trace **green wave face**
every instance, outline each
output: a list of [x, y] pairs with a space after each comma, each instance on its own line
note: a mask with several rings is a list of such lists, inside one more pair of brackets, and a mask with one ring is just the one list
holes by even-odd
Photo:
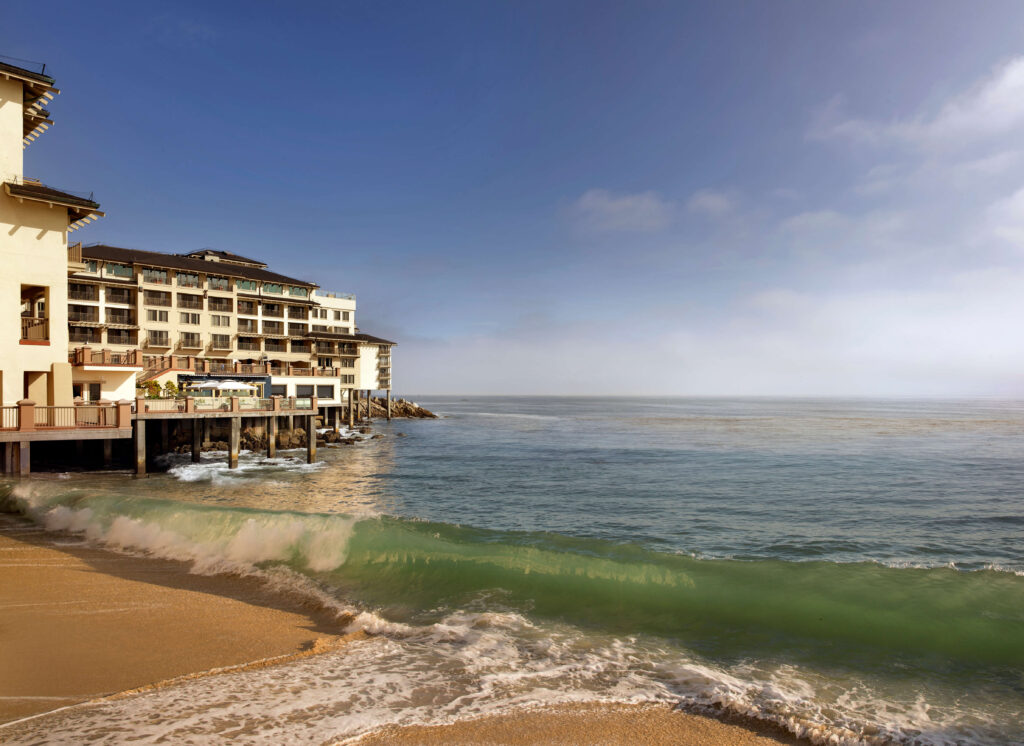
[[556, 619], [616, 634], [664, 637], [706, 655], [731, 660], [762, 656], [864, 669], [927, 671], [953, 675], [1018, 670], [1024, 666], [1024, 578], [998, 571], [963, 572], [952, 569], [899, 569], [868, 563], [702, 560], [603, 541], [544, 534], [501, 532], [383, 517], [358, 519], [336, 514], [286, 513], [205, 506], [153, 499], [68, 494], [48, 497], [15, 497], [16, 507], [52, 528], [80, 531], [104, 543], [202, 563], [283, 564], [318, 579], [345, 600], [382, 610], [392, 620], [428, 622], [453, 609], [485, 604], [523, 611], [535, 619]]
[[335, 572], [337, 579], [374, 603], [412, 609], [460, 606], [484, 591], [501, 591], [500, 601], [536, 614], [625, 634], [643, 632], [668, 637], [709, 654], [737, 657], [773, 650], [852, 662], [886, 661], [896, 657], [927, 666], [1024, 665], [1024, 578], [997, 571], [962, 572], [952, 569], [899, 569], [868, 563], [702, 560], [594, 540], [480, 531], [467, 528], [380, 518], [358, 522], [350, 540], [345, 564]]

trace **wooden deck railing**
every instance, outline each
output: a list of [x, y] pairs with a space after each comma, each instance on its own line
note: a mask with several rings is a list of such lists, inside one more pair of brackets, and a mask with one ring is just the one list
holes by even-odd
[[0, 430], [25, 432], [37, 431], [114, 428], [126, 429], [131, 427], [131, 403], [126, 401], [116, 404], [87, 404], [72, 406], [38, 406], [33, 402], [25, 400], [14, 406], [0, 407]]

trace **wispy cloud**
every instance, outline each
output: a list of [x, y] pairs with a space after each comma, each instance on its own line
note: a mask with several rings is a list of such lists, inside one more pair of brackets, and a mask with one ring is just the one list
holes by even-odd
[[881, 121], [853, 117], [846, 114], [846, 99], [842, 96], [836, 96], [817, 111], [808, 132], [809, 137], [816, 139], [840, 138], [872, 144], [891, 142], [904, 142], [920, 147], [932, 147], [969, 144], [992, 137], [1013, 133], [1024, 125], [1024, 56], [1015, 58], [993, 70], [991, 74], [964, 92], [951, 98], [933, 113], [920, 113], [910, 118]]
[[687, 202], [687, 209], [691, 212], [717, 218], [722, 217], [732, 212], [735, 208], [734, 200], [726, 193], [709, 189], [702, 189], [694, 193]]
[[620, 231], [652, 232], [665, 229], [673, 220], [674, 205], [653, 191], [631, 194], [616, 194], [604, 189], [591, 189], [579, 197], [571, 208], [572, 217], [578, 225], [586, 229], [599, 232]]
[[987, 213], [992, 231], [994, 236], [1024, 247], [1024, 187], [1010, 196], [996, 202], [989, 207]]

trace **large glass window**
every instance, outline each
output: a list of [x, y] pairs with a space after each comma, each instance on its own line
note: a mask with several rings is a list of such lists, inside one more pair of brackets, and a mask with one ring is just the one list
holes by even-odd
[[169, 279], [167, 270], [163, 269], [149, 268], [143, 268], [143, 281], [148, 283], [169, 285]]
[[199, 287], [199, 275], [195, 273], [178, 272], [176, 275], [176, 281], [178, 286], [185, 287], [190, 287], [194, 288]]
[[231, 339], [230, 335], [224, 334], [214, 334], [210, 336], [214, 349], [230, 349], [231, 345], [230, 340]]
[[211, 322], [212, 326], [217, 327], [225, 327], [230, 326], [231, 317], [228, 315], [211, 315]]
[[296, 396], [300, 398], [312, 397], [314, 394], [314, 385], [296, 385]]
[[168, 323], [168, 312], [164, 310], [147, 309], [147, 321], [160, 322]]
[[201, 336], [199, 333], [189, 332], [180, 334], [180, 339], [182, 347], [191, 348], [195, 349], [201, 347]]
[[200, 323], [200, 314], [196, 313], [180, 312], [180, 321], [182, 324], [197, 325]]
[[273, 293], [278, 294], [282, 293], [282, 285], [275, 283], [263, 283], [263, 291], [269, 293]]
[[297, 297], [308, 297], [308, 288], [296, 286], [289, 286], [289, 295]]
[[105, 265], [105, 274], [116, 277], [132, 278], [132, 268], [127, 265], [116, 263], [107, 262]]
[[330, 385], [318, 385], [316, 388], [316, 397], [324, 399], [334, 399], [334, 386]]
[[238, 290], [255, 291], [257, 287], [256, 281], [252, 280], [247, 280], [239, 279], [235, 281], [236, 289]]
[[207, 284], [209, 289], [216, 290], [229, 290], [229, 280], [225, 277], [208, 276]]

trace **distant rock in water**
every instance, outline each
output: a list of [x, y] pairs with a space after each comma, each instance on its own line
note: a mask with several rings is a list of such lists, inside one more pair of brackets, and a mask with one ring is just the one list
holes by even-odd
[[[403, 399], [392, 400], [391, 410], [393, 418], [438, 418], [437, 415], [413, 402]], [[371, 414], [373, 418], [381, 418], [386, 417], [387, 412], [386, 405], [386, 398], [374, 397], [371, 400]]]

